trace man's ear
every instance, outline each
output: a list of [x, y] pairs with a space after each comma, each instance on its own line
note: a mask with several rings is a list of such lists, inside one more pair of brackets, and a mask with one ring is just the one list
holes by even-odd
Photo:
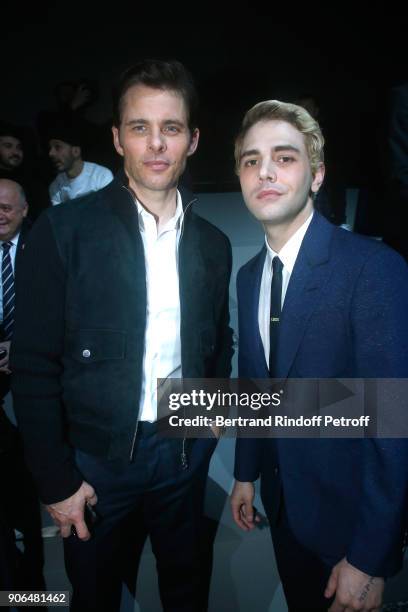
[[323, 182], [325, 174], [325, 167], [323, 163], [320, 163], [315, 173], [311, 187], [311, 191], [316, 194], [319, 190]]
[[115, 148], [119, 155], [123, 157], [124, 155], [124, 151], [122, 145], [121, 147], [119, 132], [118, 128], [114, 126], [112, 126], [113, 141], [114, 145]]
[[81, 148], [80, 146], [72, 146], [72, 154], [76, 160], [82, 157], [82, 153]]
[[29, 210], [29, 207], [27, 203], [26, 203], [24, 207], [23, 216], [24, 219], [27, 215]]
[[198, 145], [199, 137], [200, 133], [198, 128], [195, 128], [193, 132], [192, 133], [189, 148], [187, 154], [187, 156], [191, 156], [196, 150]]

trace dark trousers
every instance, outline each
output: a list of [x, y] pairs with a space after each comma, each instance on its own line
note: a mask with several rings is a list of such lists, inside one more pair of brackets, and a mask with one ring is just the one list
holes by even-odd
[[289, 612], [326, 612], [333, 600], [324, 598], [324, 593], [332, 568], [336, 564], [335, 560], [322, 559], [306, 548], [298, 541], [288, 520], [282, 491], [280, 497], [279, 510], [275, 506], [277, 501], [270, 496], [267, 485], [262, 483], [262, 500], [269, 520], [277, 565], [288, 607]]
[[[124, 546], [128, 533], [125, 529], [131, 514], [135, 522], [131, 531], [132, 535], [139, 534], [135, 546], [134, 565], [137, 569], [144, 534], [149, 533], [157, 564], [159, 588], [163, 609], [167, 612], [195, 612], [203, 609], [200, 594], [200, 528], [204, 491], [210, 456], [214, 446], [211, 440], [194, 442], [188, 469], [183, 471], [181, 460], [182, 441], [161, 439], [148, 424], [143, 424], [139, 432], [133, 462], [125, 464], [107, 460], [76, 451], [77, 464], [85, 479], [95, 488], [99, 500], [95, 508], [101, 520], [94, 526], [92, 538], [86, 542], [81, 542], [73, 535], [64, 541], [66, 569], [73, 588], [72, 610], [76, 612], [95, 611], [117, 612], [120, 608], [121, 586], [127, 572], [123, 566]], [[195, 453], [194, 446], [206, 443], [205, 452]]]

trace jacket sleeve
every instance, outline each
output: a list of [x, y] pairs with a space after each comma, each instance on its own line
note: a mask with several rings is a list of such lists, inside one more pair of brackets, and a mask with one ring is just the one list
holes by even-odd
[[[402, 378], [401, 384], [406, 385], [408, 376], [408, 268], [404, 260], [391, 250], [380, 249], [366, 263], [355, 288], [351, 312], [356, 376], [368, 379], [376, 378], [379, 385], [386, 384], [385, 378]], [[408, 440], [401, 438], [388, 439], [371, 437], [362, 440], [363, 454], [361, 502], [353, 536], [346, 555], [351, 564], [372, 576], [391, 576], [399, 570], [401, 562], [403, 534], [407, 524], [408, 512]], [[403, 410], [404, 406], [395, 406], [394, 410]], [[379, 413], [384, 419], [384, 413], [379, 405]]]
[[214, 374], [215, 378], [229, 378], [231, 371], [231, 362], [234, 351], [233, 348], [233, 332], [229, 324], [230, 320], [229, 305], [229, 288], [232, 265], [232, 252], [229, 240], [226, 240], [226, 261], [225, 272], [219, 282], [217, 298], [216, 302], [218, 309], [217, 332], [217, 341], [215, 357]]
[[81, 486], [82, 478], [75, 466], [72, 448], [68, 445], [65, 435], [61, 380], [64, 339], [65, 304], [65, 271], [47, 212], [39, 219], [32, 230], [21, 257], [16, 278], [16, 307], [11, 359], [13, 402], [18, 423], [23, 439], [28, 466], [33, 473], [42, 501], [48, 504], [68, 498]]

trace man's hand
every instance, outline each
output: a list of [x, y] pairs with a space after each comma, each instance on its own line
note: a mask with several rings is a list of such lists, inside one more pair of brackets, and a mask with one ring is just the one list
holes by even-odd
[[259, 522], [260, 518], [255, 514], [253, 506], [254, 494], [255, 494], [253, 482], [243, 482], [235, 481], [234, 487], [231, 496], [231, 506], [233, 518], [236, 524], [245, 531], [252, 530], [255, 526], [255, 522]]
[[84, 481], [81, 486], [74, 495], [60, 502], [45, 507], [60, 530], [63, 538], [71, 536], [71, 526], [75, 527], [78, 538], [85, 541], [90, 539], [90, 534], [84, 520], [84, 508], [86, 503], [94, 506], [97, 502], [97, 497], [92, 486]]
[[362, 611], [379, 612], [381, 607], [384, 584], [384, 579], [379, 577], [372, 577], [356, 568], [347, 562], [346, 557], [333, 567], [333, 568], [324, 593], [325, 597], [330, 598], [335, 594], [335, 599], [328, 612], [345, 612]]
[[215, 425], [211, 425], [210, 428], [215, 438], [218, 440], [220, 439], [223, 432], [223, 429], [219, 426]]
[[0, 353], [5, 350], [8, 352], [1, 358], [0, 359], [0, 372], [2, 372], [6, 374], [10, 374], [11, 372], [8, 367], [9, 362], [10, 342], [11, 341], [2, 341], [4, 342], [0, 342]]

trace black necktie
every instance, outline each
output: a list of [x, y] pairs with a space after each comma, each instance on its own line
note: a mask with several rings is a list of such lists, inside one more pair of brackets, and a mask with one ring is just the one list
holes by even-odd
[[269, 364], [269, 370], [271, 378], [275, 376], [275, 369], [277, 345], [281, 312], [282, 280], [282, 271], [283, 265], [278, 256], [275, 256], [272, 261], [272, 271], [273, 271], [271, 287], [270, 314], [270, 341]]
[[14, 319], [14, 302], [15, 298], [14, 277], [10, 253], [10, 249], [12, 245], [12, 242], [7, 242], [2, 244], [3, 251], [1, 276], [2, 280], [3, 313], [3, 324], [2, 324], [5, 340], [9, 340], [12, 335]]

